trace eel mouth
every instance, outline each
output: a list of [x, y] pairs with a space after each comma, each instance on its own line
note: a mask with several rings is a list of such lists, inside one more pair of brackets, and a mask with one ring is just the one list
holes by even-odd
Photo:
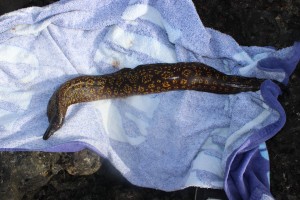
[[45, 140], [49, 139], [51, 135], [53, 135], [55, 131], [53, 129], [51, 125], [49, 125], [49, 126], [45, 132], [43, 136], [43, 140]]
[[62, 127], [64, 119], [63, 117], [61, 118], [60, 118], [56, 116], [52, 118], [48, 127], [43, 136], [43, 139], [46, 140], [50, 138], [50, 136], [51, 136], [58, 130]]

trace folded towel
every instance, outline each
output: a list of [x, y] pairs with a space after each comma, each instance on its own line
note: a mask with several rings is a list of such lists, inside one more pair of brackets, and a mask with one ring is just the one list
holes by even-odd
[[285, 123], [285, 113], [277, 98], [281, 91], [272, 81], [264, 81], [260, 91], [242, 93], [234, 95], [222, 95], [192, 91], [177, 91], [119, 99], [98, 101], [73, 105], [68, 110], [64, 126], [45, 142], [42, 137], [48, 125], [46, 113], [48, 101], [54, 91], [65, 81], [82, 74], [99, 75], [113, 72], [126, 67], [132, 68], [140, 64], [155, 63], [167, 63], [195, 61], [203, 63], [227, 74], [270, 79], [287, 83], [300, 57], [300, 43], [295, 43], [294, 46], [279, 50], [268, 47], [244, 47], [239, 45], [229, 36], [212, 29], [204, 27], [198, 16], [193, 4], [190, 0], [173, 1], [137, 0], [111, 0], [107, 1], [95, 0], [62, 0], [43, 8], [35, 7], [19, 10], [0, 17], [0, 150], [20, 151], [75, 152], [87, 147], [106, 158], [133, 184], [168, 191], [173, 191], [192, 186], [211, 188], [224, 188], [229, 199], [263, 199], [272, 198], [269, 187], [269, 164], [265, 141], [277, 133]]

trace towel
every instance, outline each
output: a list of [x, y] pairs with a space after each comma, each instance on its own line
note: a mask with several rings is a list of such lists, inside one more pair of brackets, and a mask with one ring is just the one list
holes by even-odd
[[191, 186], [207, 188], [224, 188], [229, 199], [273, 199], [270, 190], [268, 153], [264, 142], [276, 134], [285, 124], [285, 113], [277, 98], [281, 91], [279, 87], [271, 81], [265, 81], [258, 92], [248, 92], [231, 95], [223, 95], [193, 91], [176, 91], [117, 99], [110, 99], [73, 105], [69, 107], [64, 126], [47, 141], [41, 139], [48, 125], [46, 110], [49, 99], [55, 90], [65, 81], [80, 75], [100, 75], [114, 72], [124, 68], [133, 68], [141, 64], [156, 63], [201, 62], [227, 74], [276, 80], [286, 85], [300, 58], [300, 43], [295, 42], [293, 46], [278, 50], [271, 47], [240, 46], [233, 38], [216, 30], [204, 27], [191, 0], [172, 1], [166, 0], [62, 0], [45, 7], [33, 7], [19, 10], [0, 17], [0, 151], [28, 151], [73, 152], [88, 148], [106, 158], [132, 183], [139, 186], [169, 191], [179, 190]]

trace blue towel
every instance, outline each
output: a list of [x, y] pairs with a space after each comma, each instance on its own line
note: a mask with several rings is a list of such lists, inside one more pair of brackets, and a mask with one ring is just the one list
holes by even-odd
[[267, 149], [264, 142], [278, 132], [285, 124], [285, 113], [277, 98], [281, 91], [272, 81], [264, 81], [260, 91], [242, 93], [234, 95], [222, 95], [191, 91], [177, 91], [141, 96], [134, 96], [122, 99], [104, 100], [73, 105], [68, 110], [64, 126], [45, 142], [41, 137], [48, 126], [46, 111], [49, 98], [59, 85], [71, 78], [84, 74], [97, 75], [110, 73], [126, 67], [132, 68], [140, 64], [168, 62], [169, 63], [195, 61], [204, 63], [227, 74], [271, 79], [287, 83], [300, 57], [300, 42], [290, 47], [279, 50], [269, 47], [250, 47], [240, 46], [232, 37], [209, 28], [204, 27], [191, 1], [145, 0], [62, 0], [45, 7], [35, 7], [19, 10], [0, 17], [0, 151], [24, 151], [72, 152], [88, 148], [106, 158], [131, 182], [136, 185], [168, 191], [178, 190], [191, 186], [197, 186], [207, 188], [224, 188], [229, 199], [272, 199], [269, 186], [269, 165]]

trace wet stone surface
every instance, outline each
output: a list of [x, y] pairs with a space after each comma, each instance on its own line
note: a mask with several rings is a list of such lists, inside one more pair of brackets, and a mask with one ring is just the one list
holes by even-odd
[[[75, 153], [15, 152], [0, 152], [0, 195], [1, 199], [27, 200], [32, 199], [82, 199], [86, 200], [95, 199], [129, 199], [133, 200], [144, 199], [173, 199], [194, 199], [196, 189], [192, 188], [170, 193], [161, 191], [136, 187], [130, 184], [105, 160], [100, 160], [99, 156], [88, 150]], [[300, 41], [300, 0], [294, 0], [224, 0], [198, 1], [194, 0], [197, 10], [204, 25], [231, 35], [239, 44], [249, 46], [274, 46], [280, 48], [292, 45], [294, 41]], [[300, 199], [300, 185], [298, 181], [300, 177], [300, 151], [299, 147], [300, 136], [300, 65], [290, 79], [289, 95], [280, 96], [280, 101], [286, 110], [287, 121], [283, 129], [274, 137], [267, 142], [270, 155], [271, 175], [271, 191], [276, 199], [288, 199], [293, 200]], [[53, 0], [25, 0], [8, 4], [9, 0], [0, 0], [0, 14], [23, 7], [34, 6], [42, 6], [54, 2]], [[221, 199], [223, 192], [199, 189], [197, 193], [201, 200], [213, 193]]]

